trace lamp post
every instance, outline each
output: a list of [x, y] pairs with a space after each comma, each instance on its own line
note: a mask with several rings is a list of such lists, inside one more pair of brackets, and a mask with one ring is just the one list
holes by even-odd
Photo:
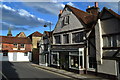
[[49, 49], [49, 56], [48, 54], [49, 58], [49, 67], [50, 65], [50, 61], [51, 63], [50, 58], [51, 50], [50, 52], [51, 46], [51, 34], [52, 36], [51, 31], [51, 27], [52, 23], [50, 21], [49, 23], [45, 23], [44, 27], [50, 26], [49, 27], [50, 31], [49, 38], [49, 47], [48, 45]]

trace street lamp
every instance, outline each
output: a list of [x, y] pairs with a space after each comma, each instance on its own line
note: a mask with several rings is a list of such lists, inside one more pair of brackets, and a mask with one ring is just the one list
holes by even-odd
[[45, 23], [44, 26], [45, 27], [49, 26], [50, 30], [51, 33], [51, 27], [52, 23], [50, 21], [49, 23]]
[[[49, 37], [49, 67], [50, 65], [50, 56], [51, 50], [50, 52], [51, 46], [51, 34], [52, 36], [51, 31], [51, 27], [52, 23], [50, 21], [49, 23], [45, 23], [44, 26], [45, 27], [49, 26], [50, 30]], [[46, 57], [47, 57], [47, 56], [46, 55]]]

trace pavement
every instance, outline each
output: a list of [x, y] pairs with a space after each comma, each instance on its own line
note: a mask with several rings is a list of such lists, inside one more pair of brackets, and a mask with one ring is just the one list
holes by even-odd
[[74, 79], [75, 79], [79, 80], [77, 79], [82, 80], [107, 80], [109, 79], [104, 79], [100, 77], [92, 75], [84, 74], [78, 74], [71, 72], [61, 69], [54, 68], [52, 67], [48, 67], [35, 64], [30, 64], [33, 66], [37, 68], [43, 69], [46, 70], [57, 73], [63, 75], [70, 77]]
[[30, 80], [45, 80], [43, 79], [48, 80], [57, 80], [55, 79], [64, 80], [72, 80], [70, 77], [58, 74], [48, 71], [38, 68], [31, 66], [31, 63], [29, 62], [2, 62], [2, 69], [0, 69], [0, 76], [1, 74], [3, 79], [1, 80], [27, 80], [25, 79]]

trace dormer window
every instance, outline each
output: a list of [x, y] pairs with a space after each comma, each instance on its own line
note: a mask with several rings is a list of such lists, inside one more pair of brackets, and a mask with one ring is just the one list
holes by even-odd
[[70, 24], [69, 23], [69, 16], [65, 16], [64, 19], [64, 25]]
[[21, 48], [24, 48], [26, 46], [23, 44], [21, 44]]
[[13, 44], [15, 49], [16, 47], [17, 49], [17, 44], [16, 43]]

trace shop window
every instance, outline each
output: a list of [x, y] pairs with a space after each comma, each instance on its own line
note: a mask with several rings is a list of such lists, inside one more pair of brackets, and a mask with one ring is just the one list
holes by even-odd
[[63, 39], [64, 43], [63, 41], [64, 44], [69, 43], [69, 34], [65, 34], [64, 36], [63, 34]]
[[60, 44], [61, 43], [60, 38], [61, 40], [60, 35], [57, 36], [54, 36], [55, 40], [56, 45], [57, 44]]
[[52, 64], [55, 64], [56, 65], [58, 61], [57, 59], [58, 57], [57, 58], [57, 53], [55, 54], [51, 54], [51, 60]]
[[84, 35], [83, 32], [79, 32], [77, 33], [73, 33], [72, 36], [72, 42], [75, 43], [79, 43], [85, 41], [83, 39]]
[[17, 44], [16, 43], [13, 44], [15, 49], [16, 47], [17, 49]]
[[3, 53], [3, 56], [8, 56], [8, 53], [4, 52], [6, 53]]
[[77, 56], [71, 56], [71, 67], [79, 68], [79, 57]]

